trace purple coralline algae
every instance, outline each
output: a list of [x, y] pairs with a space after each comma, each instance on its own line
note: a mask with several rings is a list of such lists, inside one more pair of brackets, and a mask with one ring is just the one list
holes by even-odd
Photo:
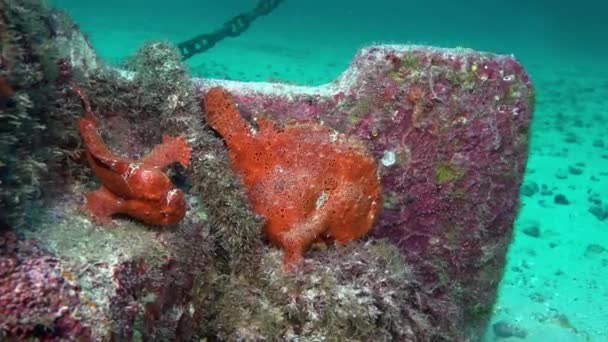
[[26, 240], [13, 232], [7, 231], [0, 231], [0, 338], [8, 336], [19, 340], [23, 340], [36, 338], [41, 341], [66, 340], [77, 340], [86, 341], [91, 338], [91, 328], [81, 321], [80, 312], [82, 304], [79, 297], [79, 286], [73, 282], [71, 272], [62, 266], [60, 260], [30, 240]]

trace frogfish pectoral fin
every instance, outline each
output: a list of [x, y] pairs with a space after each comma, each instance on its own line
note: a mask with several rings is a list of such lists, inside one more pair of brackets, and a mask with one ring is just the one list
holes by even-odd
[[122, 199], [111, 192], [103, 186], [97, 190], [86, 194], [86, 204], [82, 207], [87, 213], [91, 215], [94, 220], [102, 224], [111, 224], [111, 216], [115, 214], [123, 212], [124, 202]]
[[184, 167], [189, 167], [192, 150], [184, 137], [179, 137], [163, 136], [163, 142], [155, 146], [149, 154], [139, 160], [144, 165], [163, 169], [174, 163], [179, 163]]

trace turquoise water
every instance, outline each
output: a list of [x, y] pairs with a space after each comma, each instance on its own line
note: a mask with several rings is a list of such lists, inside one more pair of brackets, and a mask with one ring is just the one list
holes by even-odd
[[[287, 0], [271, 14], [258, 20], [245, 34], [222, 42], [211, 50], [188, 61], [194, 74], [198, 76], [253, 81], [277, 80], [299, 84], [316, 85], [332, 81], [345, 69], [359, 48], [378, 42], [423, 44], [451, 47], [460, 46], [506, 54], [514, 54], [531, 73], [537, 92], [537, 104], [533, 126], [529, 165], [525, 180], [527, 190], [522, 197], [523, 205], [516, 226], [516, 233], [493, 321], [508, 320], [528, 331], [527, 341], [608, 341], [608, 283], [605, 279], [608, 268], [608, 219], [595, 211], [599, 200], [607, 204], [608, 182], [608, 53], [606, 14], [608, 2], [584, 0], [557, 5], [555, 1], [496, 0], [492, 1], [355, 1]], [[143, 1], [100, 1], [54, 0], [54, 4], [68, 11], [80, 25], [102, 57], [118, 65], [146, 41], [162, 39], [177, 43], [200, 33], [212, 31], [233, 15], [254, 6], [257, 1], [209, 1], [205, 0]], [[554, 200], [557, 195], [563, 195], [568, 203]], [[488, 342], [496, 338], [489, 332]]]
[[[261, 19], [239, 38], [225, 41], [204, 55], [191, 61], [192, 71], [210, 76], [220, 76], [243, 80], [263, 80], [270, 77], [308, 84], [315, 84], [330, 81], [342, 71], [358, 48], [374, 42], [388, 42], [426, 44], [450, 47], [461, 46], [507, 54], [515, 54], [534, 74], [536, 66], [569, 67], [573, 62], [591, 69], [605, 70], [601, 65], [608, 57], [608, 46], [605, 42], [606, 26], [603, 22], [608, 6], [600, 1], [584, 0], [557, 6], [551, 1], [438, 1], [422, 2], [381, 0], [371, 1], [301, 1], [287, 0], [268, 17]], [[179, 42], [201, 33], [212, 31], [227, 19], [238, 13], [255, 6], [256, 0], [195, 1], [177, 0], [171, 2], [138, 0], [126, 1], [111, 0], [100, 2], [65, 0], [54, 0], [53, 3], [67, 10], [89, 35], [95, 47], [105, 59], [117, 62], [137, 49], [144, 41], [162, 39]], [[258, 55], [256, 59], [242, 58], [254, 53]]]

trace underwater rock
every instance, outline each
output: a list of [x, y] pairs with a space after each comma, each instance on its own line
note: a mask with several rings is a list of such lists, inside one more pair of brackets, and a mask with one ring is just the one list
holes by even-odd
[[570, 203], [570, 202], [565, 195], [561, 194], [558, 194], [554, 196], [554, 202], [555, 204], [564, 205], [569, 205]]
[[[449, 313], [454, 321], [463, 322], [461, 329], [471, 336], [478, 336], [487, 324], [503, 269], [507, 247], [511, 240], [514, 219], [519, 205], [518, 195], [527, 158], [529, 125], [534, 106], [534, 93], [529, 76], [514, 57], [494, 55], [465, 49], [443, 49], [420, 46], [383, 45], [366, 48], [358, 53], [348, 69], [333, 83], [317, 87], [309, 87], [264, 83], [248, 83], [204, 79], [199, 81], [201, 92], [217, 86], [223, 87], [232, 93], [242, 113], [261, 113], [278, 122], [290, 119], [320, 121], [340, 132], [355, 135], [367, 142], [381, 166], [384, 206], [373, 237], [386, 238], [398, 246], [406, 260], [424, 285], [422, 289], [455, 300], [461, 311]], [[436, 315], [449, 315], [439, 309]]]
[[0, 339], [11, 338], [19, 340], [26, 340], [35, 339], [49, 341], [68, 339], [79, 336], [84, 340], [91, 339], [91, 327], [81, 321], [85, 310], [79, 296], [80, 289], [74, 281], [71, 270], [54, 255], [31, 240], [27, 240], [12, 231], [0, 231]]
[[572, 175], [581, 175], [583, 172], [583, 168], [584, 164], [578, 163], [576, 164], [578, 165], [570, 165], [568, 168], [568, 172]]
[[527, 221], [522, 224], [523, 228], [522, 227], [522, 232], [527, 235], [534, 238], [538, 238], [541, 236], [540, 223], [537, 221]]
[[539, 187], [537, 183], [535, 182], [530, 182], [528, 183], [524, 183], [521, 188], [520, 191], [521, 195], [528, 197], [534, 196], [539, 191]]
[[[130, 80], [96, 59], [94, 51], [74, 24], [67, 18], [46, 7], [46, 3], [32, 0], [0, 1], [0, 46], [10, 57], [0, 63], [0, 152], [0, 223], [19, 233], [48, 253], [53, 259], [36, 259], [19, 265], [9, 253], [15, 248], [0, 249], [0, 258], [11, 265], [0, 279], [3, 310], [0, 314], [0, 340], [39, 337], [45, 340], [73, 339], [81, 335], [85, 340], [125, 340], [131, 337], [165, 340], [177, 334], [186, 338], [194, 331], [190, 322], [196, 314], [195, 308], [187, 310], [194, 277], [212, 264], [208, 257], [214, 253], [214, 240], [206, 218], [213, 219], [214, 234], [227, 225], [243, 228], [235, 236], [254, 237], [251, 233], [258, 230], [256, 218], [241, 203], [206, 211], [203, 202], [191, 195], [187, 196], [188, 215], [183, 222], [163, 234], [125, 218], [117, 219], [113, 229], [93, 224], [81, 210], [84, 192], [95, 188], [94, 180], [84, 161], [76, 123], [82, 112], [82, 107], [67, 83], [76, 82], [87, 90], [94, 108], [103, 111], [101, 130], [113, 150], [122, 156], [137, 157], [159, 143], [163, 133], [184, 133], [197, 149], [196, 171], [192, 175], [194, 180], [201, 179], [193, 188], [206, 186], [218, 194], [207, 199], [226, 202], [237, 200], [241, 192], [234, 184], [235, 176], [223, 172], [228, 166], [219, 155], [210, 162], [201, 161], [201, 145], [210, 156], [221, 149], [221, 141], [204, 130], [195, 90], [175, 48], [161, 43], [147, 47], [133, 59], [139, 62], [132, 71], [145, 67], [151, 72]], [[230, 241], [224, 245], [235, 246], [233, 256], [252, 247], [258, 241], [241, 239], [236, 243]], [[4, 306], [15, 288], [24, 290], [17, 306]], [[76, 330], [74, 320], [89, 328], [90, 339]], [[152, 59], [149, 54], [156, 56], [162, 53], [176, 58]], [[172, 177], [179, 178], [180, 170], [171, 170]], [[160, 108], [155, 105], [162, 102], [169, 104]], [[187, 113], [190, 120], [184, 120], [183, 113]], [[238, 226], [231, 220], [240, 220]]]
[[602, 148], [606, 147], [605, 146], [605, 144], [603, 140], [601, 139], [595, 139], [592, 144], [593, 147]]
[[525, 339], [528, 335], [526, 331], [522, 328], [512, 323], [502, 320], [493, 324], [492, 327], [495, 335], [497, 339], [500, 339], [513, 337], [521, 339]]
[[588, 245], [585, 249], [584, 256], [587, 257], [592, 257], [600, 255], [606, 251], [607, 249], [603, 247], [604, 246], [597, 244], [593, 243]]
[[600, 203], [601, 204], [595, 204], [589, 207], [588, 212], [590, 213], [594, 216], [600, 221], [604, 221], [604, 220], [608, 219], [608, 206]]
[[393, 244], [380, 240], [371, 240], [365, 242], [355, 241], [345, 246], [312, 251], [295, 273], [281, 271], [282, 254], [278, 249], [270, 248], [264, 253], [260, 263], [260, 271], [256, 277], [233, 277], [222, 279], [224, 291], [218, 298], [212, 315], [213, 335], [224, 341], [426, 341], [463, 341], [464, 337], [455, 321], [448, 317], [438, 321], [434, 311], [440, 308], [447, 312], [456, 312], [455, 303], [422, 291], [414, 273], [405, 263], [398, 249]]
[[[16, 226], [25, 225], [29, 219], [27, 213], [36, 209], [36, 202], [53, 191], [61, 191], [60, 183], [69, 171], [66, 166], [73, 162], [79, 141], [77, 132], [71, 124], [76, 115], [62, 100], [62, 91], [66, 81], [73, 76], [73, 66], [87, 66], [80, 71], [92, 69], [97, 65], [95, 54], [81, 34], [75, 28], [75, 24], [66, 16], [59, 12], [49, 9], [45, 1], [23, 0], [0, 0], [0, 220]], [[55, 183], [55, 187], [48, 187], [49, 183]]]

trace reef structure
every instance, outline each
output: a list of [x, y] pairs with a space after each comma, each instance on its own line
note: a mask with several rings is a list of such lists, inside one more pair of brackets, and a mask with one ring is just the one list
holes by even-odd
[[46, 329], [50, 327], [54, 327], [53, 337], [57, 339], [73, 340], [78, 335], [83, 341], [91, 339], [91, 329], [87, 325], [80, 321], [79, 314], [80, 301], [78, 287], [68, 275], [70, 270], [64, 269], [58, 259], [31, 241], [27, 241], [13, 232], [0, 232], [0, 331], [17, 340], [23, 340], [33, 337], [43, 337], [51, 335]]
[[[336, 337], [354, 340], [479, 341], [490, 318], [518, 205], [518, 191], [527, 158], [528, 132], [535, 96], [528, 75], [515, 58], [462, 49], [441, 49], [423, 46], [380, 45], [362, 49], [342, 76], [333, 83], [318, 87], [304, 87], [275, 83], [254, 83], [190, 78], [177, 50], [164, 42], [147, 45], [133, 58], [126, 72], [106, 68], [70, 21], [33, 0], [1, 1], [2, 48], [20, 53], [0, 66], [3, 84], [0, 120], [18, 118], [19, 124], [3, 125], [0, 131], [1, 162], [0, 289], [0, 339], [63, 340], [78, 335], [95, 340], [190, 340], [194, 338], [217, 340], [331, 340]], [[241, 114], [260, 113], [274, 122], [313, 121], [366, 143], [379, 168], [383, 207], [371, 234], [346, 246], [307, 251], [298, 272], [281, 272], [282, 251], [262, 242], [263, 218], [255, 214], [245, 195], [243, 179], [230, 171], [229, 154], [223, 141], [204, 125], [199, 96], [218, 86], [230, 92]], [[97, 224], [77, 209], [83, 204], [83, 192], [95, 185], [78, 138], [77, 122], [83, 113], [80, 100], [69, 87], [69, 81], [80, 84], [89, 97], [109, 147], [129, 160], [138, 160], [162, 142], [163, 135], [184, 137], [192, 149], [189, 168], [169, 167], [166, 175], [183, 191], [186, 210], [183, 221], [162, 229], [120, 216], [112, 229]], [[34, 136], [44, 152], [25, 162], [9, 152]], [[48, 169], [40, 182], [29, 179], [31, 166]], [[20, 42], [40, 42], [44, 49]], [[8, 202], [22, 194], [20, 202]], [[13, 288], [23, 292], [12, 297]], [[45, 127], [45, 134], [32, 133]], [[21, 25], [23, 20], [37, 25]]]
[[232, 93], [241, 111], [249, 113], [262, 113], [273, 121], [310, 120], [321, 122], [341, 132], [354, 135], [369, 143], [374, 156], [380, 161], [384, 206], [373, 236], [387, 239], [399, 247], [406, 261], [422, 281], [425, 291], [434, 296], [454, 300], [460, 309], [452, 314], [467, 336], [479, 336], [491, 315], [498, 284], [502, 275], [507, 248], [511, 240], [513, 223], [519, 205], [518, 194], [527, 159], [529, 125], [534, 107], [534, 91], [528, 74], [514, 57], [484, 53], [467, 49], [445, 49], [422, 46], [381, 45], [362, 49], [345, 72], [333, 83], [318, 87], [301, 87], [276, 83], [245, 83], [230, 81], [199, 80], [202, 93], [213, 87], [222, 86]]

